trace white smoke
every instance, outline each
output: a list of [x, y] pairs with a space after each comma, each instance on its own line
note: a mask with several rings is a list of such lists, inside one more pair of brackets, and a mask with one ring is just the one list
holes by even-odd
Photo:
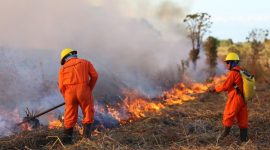
[[[168, 1], [157, 5], [155, 1], [141, 0], [136, 1], [130, 0], [49, 0], [44, 1], [36, 0], [0, 0], [0, 50], [1, 54], [0, 65], [0, 101], [7, 111], [18, 107], [20, 110], [27, 106], [34, 108], [47, 108], [51, 106], [62, 102], [61, 96], [57, 88], [57, 76], [60, 65], [59, 55], [62, 49], [66, 47], [70, 47], [78, 50], [79, 56], [92, 61], [100, 75], [95, 93], [99, 97], [106, 95], [117, 95], [120, 89], [124, 87], [136, 89], [147, 95], [155, 96], [161, 92], [169, 80], [171, 83], [179, 81], [179, 76], [177, 70], [177, 65], [182, 59], [188, 56], [190, 42], [186, 38], [184, 27], [181, 23], [188, 9]], [[3, 128], [2, 122], [0, 128]]]

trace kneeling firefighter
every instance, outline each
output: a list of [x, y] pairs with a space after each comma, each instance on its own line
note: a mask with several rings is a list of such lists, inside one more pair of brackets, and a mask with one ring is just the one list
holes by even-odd
[[236, 118], [237, 118], [237, 122], [240, 129], [240, 138], [242, 142], [247, 141], [248, 118], [247, 106], [243, 95], [243, 81], [240, 73], [239, 73], [241, 69], [238, 65], [240, 60], [238, 55], [235, 53], [230, 52], [227, 56], [225, 60], [226, 64], [226, 68], [229, 70], [226, 81], [221, 85], [211, 89], [210, 91], [213, 92], [218, 92], [227, 91], [228, 93], [228, 97], [224, 111], [223, 118], [223, 122], [224, 130], [221, 136], [221, 140], [222, 139], [228, 135], [235, 119]]
[[80, 106], [83, 114], [83, 118], [82, 122], [83, 126], [83, 136], [87, 138], [91, 137], [92, 124], [94, 120], [94, 99], [92, 93], [98, 78], [98, 75], [92, 63], [88, 61], [83, 59], [79, 59], [77, 56], [77, 51], [70, 48], [62, 49], [61, 56], [61, 66], [58, 77], [59, 87], [60, 91], [64, 98], [65, 102], [64, 125], [65, 129], [64, 130], [64, 134], [65, 136], [63, 140], [64, 143], [72, 143], [73, 128], [77, 122], [78, 114], [78, 106]]

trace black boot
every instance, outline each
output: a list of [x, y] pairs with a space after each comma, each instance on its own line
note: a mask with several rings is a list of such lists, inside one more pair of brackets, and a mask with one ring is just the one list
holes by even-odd
[[222, 134], [221, 135], [220, 139], [224, 139], [225, 137], [229, 135], [231, 127], [225, 127]]
[[240, 138], [241, 142], [246, 142], [248, 140], [247, 133], [248, 135], [247, 130], [247, 128], [242, 128], [244, 129], [240, 129]]
[[66, 144], [72, 144], [72, 138], [73, 132], [73, 128], [65, 128], [64, 131], [64, 136], [62, 140], [63, 143]]
[[83, 127], [83, 137], [86, 138], [90, 139], [91, 137], [92, 128], [92, 124], [90, 123], [88, 124], [84, 124]]

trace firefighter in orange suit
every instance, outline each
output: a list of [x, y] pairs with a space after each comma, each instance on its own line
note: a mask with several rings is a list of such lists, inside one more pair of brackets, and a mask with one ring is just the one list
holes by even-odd
[[64, 132], [65, 137], [64, 138], [64, 143], [71, 143], [72, 141], [73, 128], [77, 121], [78, 115], [78, 106], [80, 106], [83, 114], [83, 118], [82, 122], [83, 126], [83, 136], [90, 139], [91, 134], [91, 130], [94, 119], [94, 99], [92, 93], [98, 78], [98, 75], [93, 65], [89, 61], [82, 59], [77, 58], [77, 51], [70, 49], [72, 48], [67, 48], [62, 50], [61, 55], [61, 63], [62, 67], [60, 69], [58, 78], [59, 86], [60, 91], [63, 96], [65, 100], [64, 126], [65, 127]]
[[224, 111], [223, 120], [224, 130], [221, 136], [221, 138], [222, 138], [226, 137], [229, 133], [232, 126], [236, 117], [237, 121], [237, 122], [240, 129], [240, 138], [242, 142], [247, 141], [248, 118], [247, 106], [244, 100], [243, 93], [243, 83], [242, 78], [240, 72], [240, 67], [238, 66], [239, 60], [240, 62], [239, 56], [235, 53], [229, 53], [226, 58], [225, 61], [227, 65], [227, 69], [229, 70], [226, 81], [221, 85], [215, 87], [210, 90], [212, 92], [218, 92], [227, 91], [228, 93], [228, 97], [226, 105]]

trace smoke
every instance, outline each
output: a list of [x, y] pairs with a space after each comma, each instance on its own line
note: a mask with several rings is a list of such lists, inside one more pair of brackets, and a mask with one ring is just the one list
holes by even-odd
[[[196, 68], [194, 71], [193, 64], [190, 63], [190, 65], [187, 71], [189, 76], [189, 79], [192, 79], [193, 82], [203, 82], [210, 77], [208, 75], [213, 76], [208, 73], [210, 73], [209, 68], [209, 66], [206, 61], [207, 60], [204, 48], [201, 48], [199, 56], [200, 57], [197, 61], [196, 64]], [[227, 71], [223, 61], [217, 58], [217, 66], [215, 68], [211, 68], [213, 69], [216, 76], [222, 75], [223, 74]]]
[[[186, 38], [184, 27], [181, 23], [188, 9], [168, 1], [158, 4], [154, 1], [142, 0], [135, 1], [131, 0], [50, 0], [43, 1], [35, 0], [10, 0], [6, 1], [2, 0], [0, 3], [0, 47], [1, 56], [0, 63], [0, 101], [7, 111], [17, 108], [21, 109], [27, 106], [34, 109], [47, 108], [59, 103], [63, 100], [57, 88], [57, 76], [60, 65], [59, 55], [62, 49], [68, 47], [78, 50], [79, 57], [90, 60], [94, 65], [99, 73], [100, 77], [95, 90], [95, 95], [98, 100], [107, 95], [112, 96], [116, 96], [120, 94], [122, 88], [128, 88], [135, 89], [148, 96], [155, 96], [159, 94], [167, 87], [180, 80], [177, 70], [177, 64], [184, 58], [188, 56], [189, 48], [189, 42]], [[3, 115], [0, 119], [2, 129]]]

